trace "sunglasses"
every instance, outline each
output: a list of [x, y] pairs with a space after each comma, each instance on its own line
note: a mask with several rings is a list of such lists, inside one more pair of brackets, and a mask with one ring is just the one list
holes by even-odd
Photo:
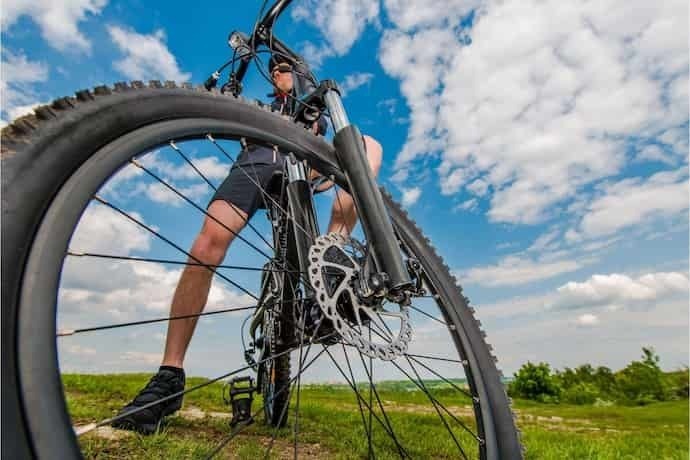
[[292, 71], [292, 66], [289, 64], [285, 63], [281, 63], [274, 67], [273, 72], [274, 73], [276, 72], [281, 73], [287, 73]]

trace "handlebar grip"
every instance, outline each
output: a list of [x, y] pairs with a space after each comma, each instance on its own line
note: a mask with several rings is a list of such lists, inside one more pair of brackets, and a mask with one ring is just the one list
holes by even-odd
[[204, 86], [206, 90], [210, 91], [211, 89], [215, 88], [220, 77], [220, 73], [216, 71], [204, 82]]

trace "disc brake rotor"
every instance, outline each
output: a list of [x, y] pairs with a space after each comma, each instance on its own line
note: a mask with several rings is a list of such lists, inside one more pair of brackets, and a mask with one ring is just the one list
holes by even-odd
[[[324, 315], [332, 322], [335, 329], [342, 338], [344, 342], [357, 348], [365, 355], [384, 360], [392, 360], [406, 352], [412, 334], [408, 308], [397, 304], [395, 312], [381, 306], [371, 306], [361, 301], [354, 291], [361, 271], [361, 245], [351, 238], [345, 238], [336, 232], [317, 237], [309, 252], [309, 272], [310, 282], [316, 294], [316, 300]], [[391, 323], [398, 326], [390, 328]]]

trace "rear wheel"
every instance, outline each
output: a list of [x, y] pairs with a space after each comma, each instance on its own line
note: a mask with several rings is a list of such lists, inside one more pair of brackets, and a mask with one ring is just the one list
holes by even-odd
[[[72, 336], [142, 324], [134, 320], [91, 327], [61, 327], [56, 337], [58, 307], [92, 294], [85, 285], [61, 294], [61, 282], [70, 281], [62, 270], [72, 258], [123, 260], [129, 264], [153, 262], [142, 256], [73, 252], [75, 230], [89, 204], [108, 208], [175, 253], [187, 254], [184, 247], [165, 236], [159, 225], [147, 225], [141, 215], [147, 210], [127, 211], [105, 197], [101, 186], [128, 164], [150, 174], [142, 155], [169, 147], [183, 156], [184, 147], [196, 141], [227, 155], [227, 142], [244, 138], [292, 152], [345, 186], [342, 173], [336, 168], [332, 146], [303, 129], [256, 105], [234, 98], [154, 82], [148, 89], [139, 83], [78, 93], [76, 98], [64, 98], [3, 129], [2, 150], [2, 329], [3, 455], [19, 458], [81, 458], [81, 451], [66, 404], [57, 347]], [[446, 267], [416, 226], [388, 194], [383, 197], [399, 237], [404, 255], [419, 262], [420, 274], [428, 294], [414, 299], [409, 311], [413, 334], [418, 335], [398, 358], [384, 362], [367, 356], [351, 343], [341, 342], [334, 345], [306, 345], [293, 352], [293, 374], [289, 379], [294, 406], [293, 429], [295, 453], [299, 453], [300, 429], [309, 429], [310, 423], [300, 424], [300, 398], [315, 393], [301, 392], [301, 377], [307, 369], [322, 371], [321, 381], [336, 377], [355, 397], [353, 409], [362, 425], [352, 434], [366, 437], [355, 443], [358, 456], [449, 457], [501, 459], [522, 457], [519, 440], [500, 375], [470, 307]], [[386, 401], [387, 388], [382, 382], [394, 373], [416, 392], [412, 413]], [[215, 266], [214, 274], [233, 287], [234, 298], [248, 304], [225, 311], [250, 311], [258, 296], [244, 284], [226, 276]], [[408, 437], [408, 420], [414, 419], [425, 436], [433, 436], [438, 453]], [[82, 445], [93, 430], [112, 421], [108, 419], [79, 420]], [[270, 354], [274, 371], [290, 375], [289, 366], [279, 365], [281, 356], [289, 356], [290, 349]], [[367, 334], [387, 336], [384, 322], [372, 318]], [[208, 452], [213, 455], [229, 445], [238, 432], [233, 432]], [[96, 284], [114, 281], [104, 274], [81, 278]], [[315, 412], [302, 400], [303, 417], [316, 417]], [[218, 380], [248, 369], [241, 366], [214, 379]], [[84, 317], [87, 311], [67, 311], [71, 318]], [[130, 357], [150, 356], [143, 352], [131, 352]], [[164, 322], [170, 318], [160, 317], [145, 323]], [[208, 383], [186, 388], [190, 393]], [[151, 276], [151, 272], [133, 271], [141, 276]], [[181, 265], [200, 265], [190, 259]], [[274, 430], [269, 448], [279, 433]], [[439, 385], [431, 386], [428, 379], [434, 379]], [[167, 178], [156, 176], [164, 186]], [[266, 253], [254, 244], [257, 254]], [[453, 410], [464, 405], [468, 410]]]

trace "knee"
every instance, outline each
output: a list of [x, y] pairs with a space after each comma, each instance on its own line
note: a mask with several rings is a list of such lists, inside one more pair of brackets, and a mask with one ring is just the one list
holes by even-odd
[[227, 231], [223, 234], [204, 226], [194, 242], [191, 253], [193, 257], [206, 264], [217, 265], [223, 260], [231, 239]]
[[383, 151], [381, 144], [377, 141], [368, 135], [363, 136], [370, 166], [375, 175], [378, 174], [382, 161], [382, 157]]

